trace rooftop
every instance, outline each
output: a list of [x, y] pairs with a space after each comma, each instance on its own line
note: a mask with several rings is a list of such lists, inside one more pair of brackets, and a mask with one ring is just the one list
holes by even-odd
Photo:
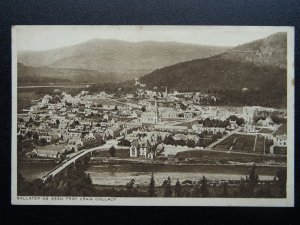
[[285, 123], [281, 125], [273, 134], [273, 136], [275, 136], [287, 134], [287, 123]]

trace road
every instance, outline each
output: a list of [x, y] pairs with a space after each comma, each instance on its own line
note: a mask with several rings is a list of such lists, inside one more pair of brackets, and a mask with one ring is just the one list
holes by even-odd
[[115, 144], [115, 140], [113, 138], [112, 140], [108, 140], [104, 145], [82, 151], [69, 158], [59, 165], [50, 171], [45, 175], [43, 176], [42, 180], [44, 181], [48, 178], [52, 176], [53, 177], [59, 173], [64, 169], [73, 163], [74, 163], [83, 156], [97, 150], [98, 151], [106, 151]]

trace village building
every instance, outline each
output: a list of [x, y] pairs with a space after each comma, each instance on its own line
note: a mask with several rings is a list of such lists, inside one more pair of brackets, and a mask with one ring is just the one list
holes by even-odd
[[161, 122], [162, 121], [161, 117], [161, 113], [159, 112], [157, 102], [155, 98], [155, 103], [154, 108], [153, 108], [149, 111], [147, 112], [143, 112], [140, 118], [140, 122], [143, 123], [156, 124]]
[[192, 130], [198, 133], [201, 133], [205, 131], [210, 132], [212, 132], [214, 134], [221, 133], [225, 132], [225, 128], [223, 127], [206, 127], [202, 125], [204, 124], [193, 124], [192, 126]]
[[259, 122], [258, 120], [256, 124], [260, 126], [270, 127], [274, 127], [275, 125], [273, 121], [270, 117], [268, 117], [264, 119], [260, 119]]
[[45, 145], [47, 146], [38, 147], [33, 150], [27, 157], [32, 157], [35, 155], [38, 157], [50, 158], [54, 158], [56, 159], [60, 158], [61, 155], [66, 152], [66, 146], [62, 145]]
[[273, 154], [287, 154], [287, 125], [288, 124], [284, 123], [278, 129], [272, 133], [273, 137], [273, 144], [270, 148], [270, 153]]
[[154, 158], [156, 154], [155, 153], [154, 146], [151, 145], [149, 141], [145, 140], [141, 140], [143, 141], [137, 139], [133, 141], [131, 146], [130, 149], [130, 157], [139, 157], [147, 159], [152, 159]]

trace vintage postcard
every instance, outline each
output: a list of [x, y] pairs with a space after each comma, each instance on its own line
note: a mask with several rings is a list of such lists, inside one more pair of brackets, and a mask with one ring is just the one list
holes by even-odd
[[12, 197], [12, 204], [43, 205], [78, 205], [199, 206], [260, 206], [289, 207], [294, 206], [294, 27], [231, 26], [12, 26]]

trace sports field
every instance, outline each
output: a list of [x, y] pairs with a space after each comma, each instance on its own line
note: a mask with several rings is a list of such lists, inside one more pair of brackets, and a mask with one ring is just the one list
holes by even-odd
[[270, 140], [265, 139], [262, 135], [260, 135], [254, 136], [256, 135], [233, 134], [212, 148], [214, 150], [218, 150], [236, 152], [240, 152], [253, 153], [260, 154], [269, 153], [269, 149], [271, 145], [272, 144]]

